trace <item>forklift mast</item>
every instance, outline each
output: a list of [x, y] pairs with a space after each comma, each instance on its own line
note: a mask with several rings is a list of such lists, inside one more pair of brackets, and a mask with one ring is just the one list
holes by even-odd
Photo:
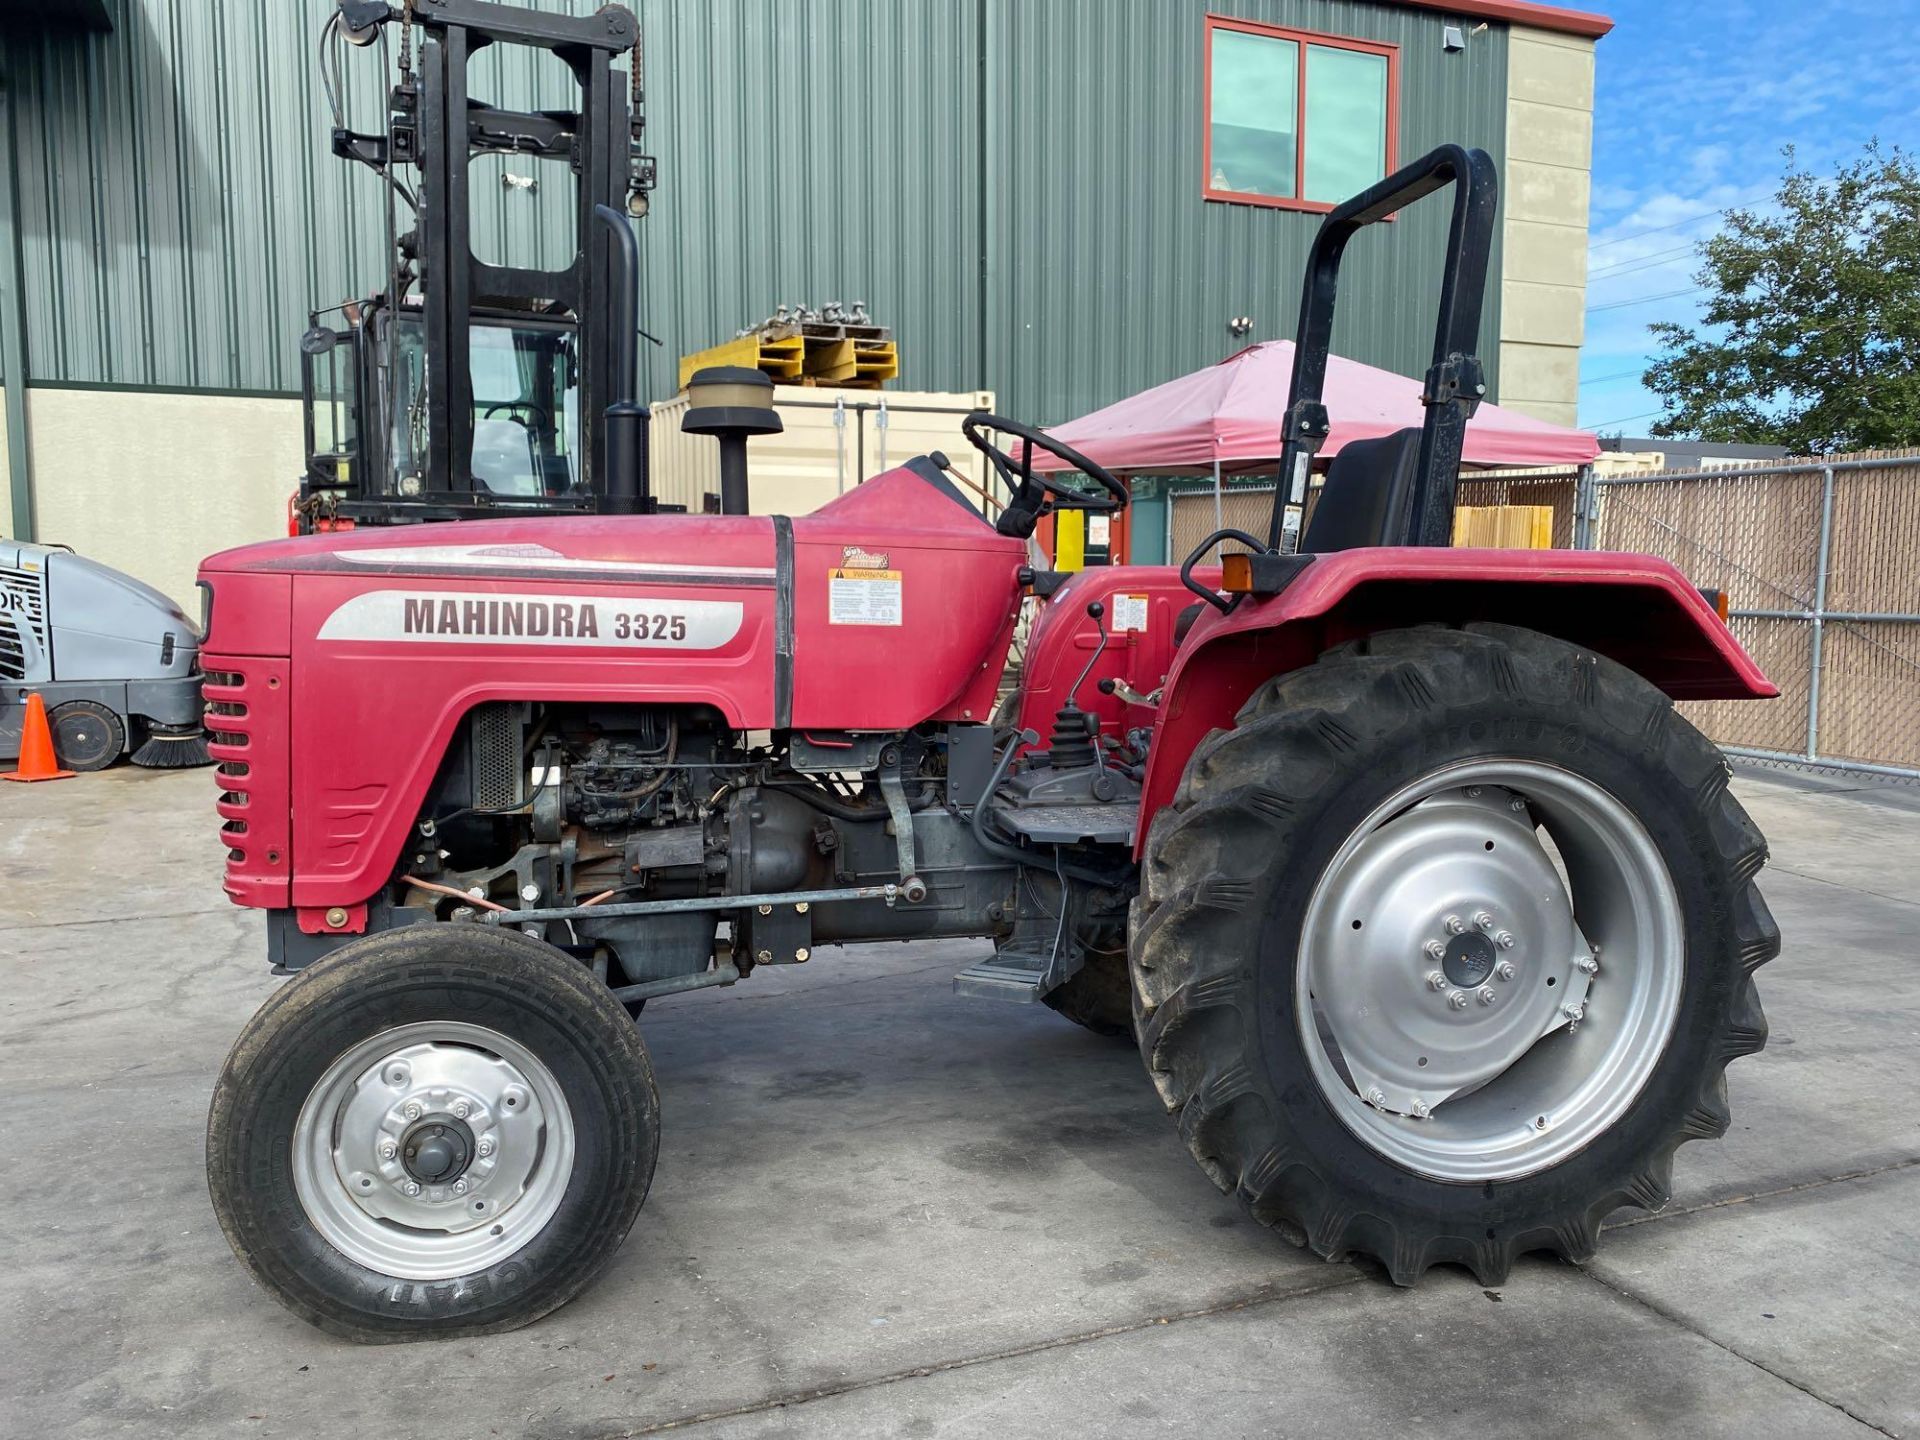
[[[637, 404], [637, 249], [629, 221], [644, 216], [657, 168], [645, 151], [639, 23], [627, 8], [613, 3], [588, 16], [547, 15], [485, 0], [339, 0], [322, 37], [322, 73], [334, 106], [333, 153], [376, 170], [386, 190], [390, 268], [382, 291], [317, 314], [302, 341], [309, 460], [295, 507], [296, 529], [314, 529], [545, 511], [623, 513], [649, 509], [645, 409]], [[481, 261], [471, 249], [471, 161], [486, 154], [563, 161], [573, 173], [573, 254], [560, 269]], [[469, 94], [469, 61], [493, 44], [547, 49], [563, 64], [579, 90], [575, 109], [526, 111], [505, 108]], [[347, 129], [337, 92], [340, 45], [374, 46], [387, 55], [397, 35], [398, 66], [384, 135]], [[412, 209], [412, 228], [400, 229], [395, 202]], [[493, 379], [476, 395], [476, 370]]]

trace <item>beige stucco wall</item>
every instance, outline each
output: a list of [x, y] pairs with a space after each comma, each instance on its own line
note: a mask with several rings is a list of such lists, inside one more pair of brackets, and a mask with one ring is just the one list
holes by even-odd
[[1507, 163], [1503, 197], [1503, 262], [1499, 375], [1500, 404], [1544, 420], [1571, 425], [1578, 419], [1578, 352], [1583, 341], [1594, 84], [1594, 41], [1516, 25], [1510, 33], [1508, 58]]
[[28, 413], [37, 539], [59, 542], [154, 585], [180, 601], [190, 615], [199, 613], [194, 581], [199, 559], [213, 551], [286, 534], [286, 504], [299, 479], [302, 438], [298, 401], [201, 395], [30, 388]]
[[12, 510], [9, 467], [11, 438], [6, 417], [4, 388], [0, 388], [0, 536], [12, 536]]

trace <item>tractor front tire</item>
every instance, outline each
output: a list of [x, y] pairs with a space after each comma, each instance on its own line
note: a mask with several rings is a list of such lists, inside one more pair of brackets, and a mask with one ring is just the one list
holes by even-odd
[[1623, 1204], [1653, 1210], [1667, 1203], [1675, 1148], [1727, 1130], [1726, 1063], [1762, 1048], [1767, 1032], [1751, 973], [1779, 951], [1779, 934], [1753, 882], [1767, 855], [1762, 837], [1730, 794], [1725, 760], [1647, 681], [1594, 653], [1521, 628], [1481, 625], [1389, 631], [1344, 646], [1266, 684], [1192, 755], [1174, 803], [1153, 821], [1129, 952], [1137, 1028], [1150, 1075], [1202, 1169], [1262, 1222], [1328, 1259], [1370, 1254], [1402, 1285], [1440, 1262], [1464, 1263], [1484, 1285], [1502, 1284], [1516, 1256], [1533, 1250], [1586, 1259], [1605, 1216]]
[[234, 1251], [259, 1283], [289, 1310], [330, 1333], [366, 1343], [473, 1336], [518, 1328], [564, 1304], [607, 1267], [633, 1224], [649, 1188], [658, 1148], [659, 1102], [646, 1051], [624, 1008], [582, 966], [540, 941], [473, 925], [430, 924], [382, 932], [325, 956], [277, 991], [243, 1029], [217, 1082], [208, 1123], [208, 1177], [215, 1213]]

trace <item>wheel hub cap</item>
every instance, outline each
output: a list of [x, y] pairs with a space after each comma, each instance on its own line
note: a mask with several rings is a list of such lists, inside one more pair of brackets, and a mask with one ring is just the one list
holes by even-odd
[[327, 1241], [352, 1259], [381, 1273], [409, 1279], [440, 1279], [465, 1274], [504, 1258], [532, 1239], [557, 1208], [571, 1172], [574, 1144], [572, 1120], [557, 1081], [535, 1055], [499, 1032], [459, 1022], [430, 1022], [393, 1029], [358, 1045], [334, 1061], [313, 1089], [296, 1123], [293, 1150], [295, 1186], [304, 1210]]
[[1532, 761], [1486, 760], [1450, 767], [1389, 797], [1343, 844], [1317, 885], [1301, 937], [1296, 982], [1306, 994], [1297, 1010], [1314, 1078], [1345, 1123], [1388, 1157], [1424, 1173], [1463, 1181], [1516, 1175], [1552, 1163], [1591, 1139], [1628, 1105], [1657, 1059], [1677, 1008], [1683, 952], [1678, 904], [1664, 863], [1638, 820], [1605, 791], [1569, 771]]
[[452, 1183], [466, 1171], [474, 1155], [474, 1137], [463, 1121], [448, 1115], [431, 1117], [407, 1132], [400, 1148], [400, 1155], [404, 1169], [410, 1177], [425, 1184]]
[[[1560, 1008], [1584, 989], [1576, 960], [1588, 954], [1556, 872], [1524, 812], [1509, 808], [1507, 792], [1474, 787], [1478, 795], [1453, 790], [1413, 806], [1368, 834], [1328, 882], [1313, 946], [1329, 960], [1316, 970], [1314, 989], [1357, 1091], [1371, 1106], [1401, 1115], [1421, 1115], [1501, 1074], [1547, 1032], [1566, 1024]], [[1439, 984], [1435, 984], [1432, 956], [1437, 953]]]

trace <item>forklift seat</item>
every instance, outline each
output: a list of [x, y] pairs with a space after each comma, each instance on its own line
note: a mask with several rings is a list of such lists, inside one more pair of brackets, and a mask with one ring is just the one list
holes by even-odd
[[1380, 438], [1349, 442], [1332, 459], [1318, 500], [1298, 547], [1301, 553], [1320, 553], [1410, 543], [1412, 501], [1421, 430], [1409, 427]]

